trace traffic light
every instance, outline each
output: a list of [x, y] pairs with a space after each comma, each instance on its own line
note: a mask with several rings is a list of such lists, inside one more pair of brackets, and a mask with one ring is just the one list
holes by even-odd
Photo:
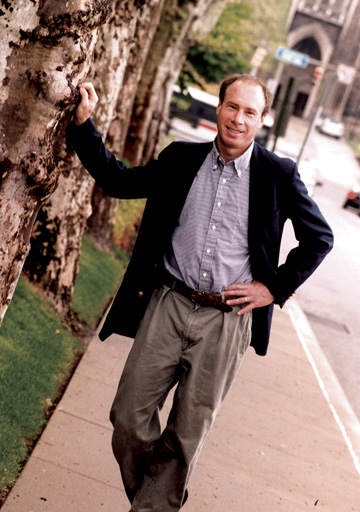
[[261, 65], [265, 56], [266, 56], [267, 52], [267, 51], [264, 47], [260, 46], [255, 50], [255, 52], [250, 62], [252, 68], [259, 68]]
[[312, 80], [312, 84], [315, 85], [319, 85], [323, 76], [324, 72], [324, 67], [320, 66], [316, 66], [314, 70]]

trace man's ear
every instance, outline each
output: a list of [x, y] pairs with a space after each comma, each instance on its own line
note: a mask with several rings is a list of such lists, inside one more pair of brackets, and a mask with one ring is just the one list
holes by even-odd
[[261, 128], [267, 115], [267, 113], [263, 115], [262, 115], [259, 121], [258, 122], [258, 128]]
[[218, 105], [216, 109], [216, 113], [218, 116], [219, 111], [221, 107], [221, 103], [222, 104], [220, 100], [219, 101]]

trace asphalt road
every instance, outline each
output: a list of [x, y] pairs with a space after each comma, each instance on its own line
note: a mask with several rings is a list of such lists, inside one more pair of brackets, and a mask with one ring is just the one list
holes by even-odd
[[[313, 275], [297, 292], [296, 296], [308, 319], [322, 349], [333, 369], [356, 415], [360, 420], [360, 218], [354, 210], [343, 208], [346, 193], [355, 182], [360, 182], [360, 167], [350, 147], [344, 142], [314, 132], [304, 154], [306, 163], [314, 169], [316, 178], [323, 185], [315, 188], [314, 197], [325, 217], [334, 231], [335, 243], [333, 250]], [[285, 232], [284, 253], [295, 240], [288, 226]]]

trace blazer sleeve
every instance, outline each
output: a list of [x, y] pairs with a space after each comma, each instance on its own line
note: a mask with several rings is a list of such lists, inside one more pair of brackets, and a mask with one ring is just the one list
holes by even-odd
[[96, 128], [92, 120], [88, 119], [86, 122], [79, 126], [71, 125], [68, 130], [69, 141], [77, 154], [83, 165], [108, 196], [124, 199], [146, 198], [150, 194], [156, 180], [156, 174], [159, 167], [156, 160], [151, 161], [145, 166], [138, 166], [130, 168], [116, 158], [114, 154], [105, 147], [101, 135]]
[[282, 306], [285, 302], [304, 281], [313, 273], [333, 247], [333, 233], [317, 205], [309, 195], [300, 175], [296, 164], [294, 164], [290, 186], [286, 188], [287, 217], [291, 220], [298, 245], [289, 252], [284, 263], [277, 268], [276, 277], [269, 287], [275, 297], [275, 302]]

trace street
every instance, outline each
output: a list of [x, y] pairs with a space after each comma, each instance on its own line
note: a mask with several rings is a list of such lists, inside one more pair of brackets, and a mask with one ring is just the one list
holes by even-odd
[[[322, 349], [333, 369], [356, 415], [360, 419], [360, 322], [359, 318], [360, 306], [360, 218], [356, 212], [342, 207], [346, 194], [353, 184], [360, 181], [360, 167], [354, 156], [353, 152], [344, 141], [331, 138], [314, 131], [307, 146], [303, 157], [307, 165], [311, 165], [315, 170], [315, 178], [323, 184], [315, 188], [314, 198], [334, 231], [335, 241], [334, 248], [314, 274], [296, 293], [296, 297], [308, 319]], [[299, 151], [301, 146], [301, 139], [304, 135], [305, 123], [294, 119], [295, 126], [289, 126], [286, 139], [292, 143], [292, 149]], [[286, 227], [284, 245], [284, 255], [291, 245], [295, 242], [291, 227]]]

